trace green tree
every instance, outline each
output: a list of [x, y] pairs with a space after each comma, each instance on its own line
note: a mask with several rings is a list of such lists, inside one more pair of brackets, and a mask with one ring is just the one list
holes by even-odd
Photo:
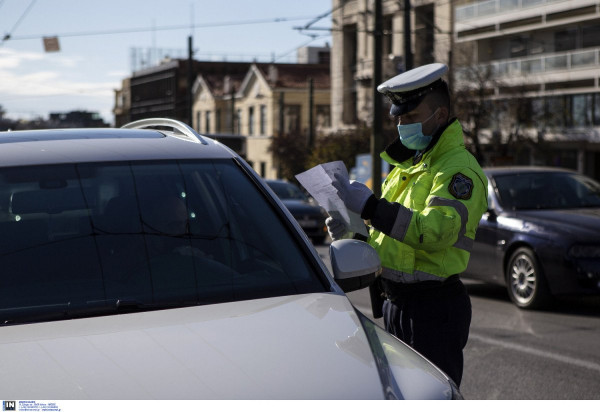
[[311, 152], [306, 164], [306, 168], [310, 168], [320, 164], [338, 160], [342, 160], [348, 169], [355, 166], [355, 155], [363, 153], [369, 153], [370, 149], [371, 129], [366, 127], [358, 127], [360, 128], [350, 130], [337, 132], [319, 137], [315, 140], [315, 146]]
[[360, 128], [323, 135], [316, 138], [312, 150], [309, 150], [306, 136], [299, 133], [291, 133], [273, 137], [268, 150], [273, 154], [278, 168], [279, 178], [295, 181], [295, 175], [319, 164], [338, 160], [342, 160], [348, 169], [355, 166], [355, 155], [370, 152], [370, 143], [371, 129], [364, 127]]
[[296, 174], [303, 172], [306, 168], [307, 160], [309, 156], [307, 137], [298, 132], [294, 132], [273, 137], [268, 150], [271, 152], [277, 165], [279, 178], [285, 179], [293, 182]]

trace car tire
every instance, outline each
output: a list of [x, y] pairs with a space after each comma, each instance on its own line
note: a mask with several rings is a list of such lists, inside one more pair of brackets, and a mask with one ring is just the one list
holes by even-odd
[[506, 283], [509, 295], [511, 299], [519, 308], [526, 309], [539, 309], [548, 305], [551, 300], [551, 296], [548, 290], [545, 279], [538, 261], [533, 251], [529, 248], [525, 247], [521, 247], [514, 251], [509, 260], [506, 269]]

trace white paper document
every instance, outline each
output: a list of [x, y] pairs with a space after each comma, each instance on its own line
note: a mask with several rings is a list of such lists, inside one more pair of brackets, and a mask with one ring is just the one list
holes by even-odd
[[364, 223], [360, 215], [347, 209], [344, 203], [338, 195], [336, 190], [332, 185], [336, 173], [344, 176], [344, 178], [349, 179], [347, 170], [345, 164], [341, 161], [335, 161], [329, 163], [321, 164], [310, 169], [295, 176], [300, 183], [311, 195], [327, 212], [331, 217], [342, 220], [345, 224], [349, 231], [368, 236], [368, 232]]

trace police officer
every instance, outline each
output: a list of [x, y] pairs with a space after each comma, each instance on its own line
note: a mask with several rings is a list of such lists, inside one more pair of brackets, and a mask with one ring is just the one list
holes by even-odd
[[[469, 297], [459, 275], [466, 268], [479, 220], [487, 208], [487, 180], [479, 164], [464, 146], [462, 128], [457, 119], [451, 117], [450, 97], [447, 84], [441, 77], [449, 70], [445, 64], [434, 63], [416, 68], [394, 77], [378, 86], [378, 91], [386, 95], [392, 102], [390, 113], [396, 121], [399, 135], [380, 156], [394, 167], [382, 185], [382, 196], [378, 199], [367, 186], [355, 181], [348, 181], [337, 174], [333, 184], [348, 209], [360, 214], [370, 225], [368, 241], [377, 251], [382, 263], [383, 270], [376, 284], [384, 298], [382, 310], [386, 330], [399, 338], [429, 359], [460, 385], [463, 371], [463, 349], [467, 342], [471, 318], [471, 305]], [[326, 223], [333, 240], [349, 236], [343, 223], [329, 217]]]

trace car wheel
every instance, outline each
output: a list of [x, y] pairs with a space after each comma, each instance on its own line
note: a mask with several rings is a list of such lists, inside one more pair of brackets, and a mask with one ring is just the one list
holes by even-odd
[[550, 295], [547, 288], [543, 274], [541, 272], [540, 266], [535, 255], [531, 249], [524, 247], [516, 250], [511, 256], [506, 269], [506, 279], [508, 292], [511, 299], [518, 307], [525, 309], [538, 309], [548, 304], [550, 300]]

